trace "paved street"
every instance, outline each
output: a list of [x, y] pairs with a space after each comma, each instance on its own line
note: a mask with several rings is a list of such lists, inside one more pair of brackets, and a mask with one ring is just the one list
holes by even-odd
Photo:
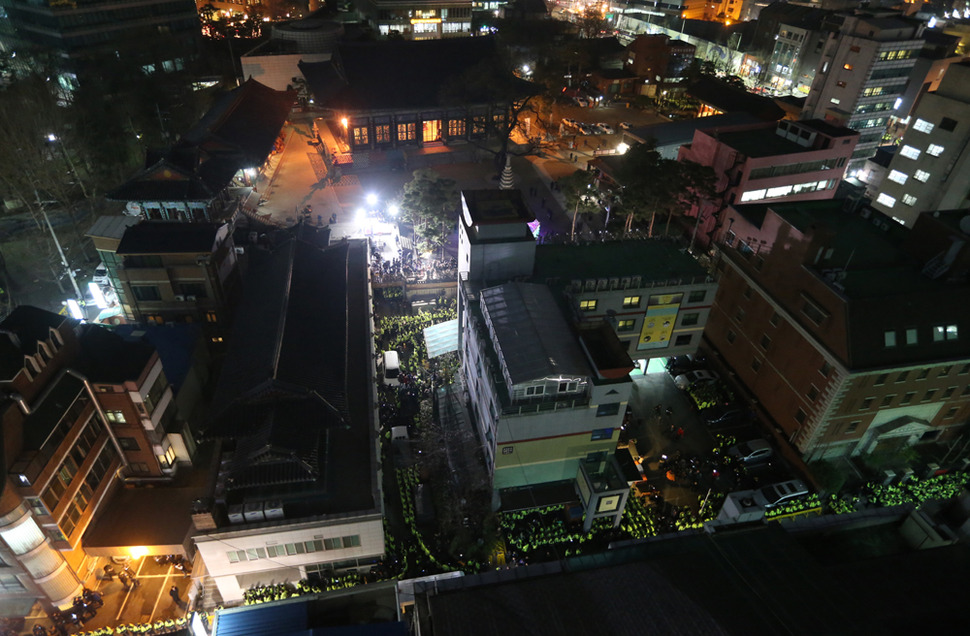
[[[336, 237], [353, 235], [360, 230], [355, 224], [356, 211], [364, 205], [366, 195], [375, 194], [382, 203], [399, 199], [405, 185], [418, 167], [430, 167], [445, 177], [454, 179], [462, 189], [494, 188], [498, 186], [498, 175], [489, 153], [479, 152], [480, 161], [465, 160], [474, 151], [473, 147], [460, 145], [442, 148], [410, 149], [404, 154], [404, 166], [391, 161], [379, 166], [341, 167], [341, 178], [333, 186], [327, 176], [327, 158], [346, 149], [321, 120], [316, 121], [324, 143], [313, 146], [313, 114], [296, 114], [287, 126], [285, 147], [281, 155], [271, 158], [269, 167], [260, 177], [249, 207], [253, 215], [282, 226], [291, 226], [299, 220], [301, 211], [308, 205], [312, 208], [308, 221], [313, 224], [328, 224], [333, 214], [337, 220], [331, 227]], [[576, 136], [567, 134], [537, 155], [513, 156], [512, 164], [515, 181], [542, 227], [540, 233], [544, 236], [569, 233], [572, 220], [565, 211], [562, 195], [549, 187], [552, 181], [578, 170], [585, 170], [594, 150], [616, 145], [620, 135]], [[558, 123], [563, 115], [586, 121], [605, 121], [617, 128], [619, 121], [630, 121], [637, 125], [646, 125], [664, 120], [653, 113], [620, 107], [588, 109], [559, 104], [553, 108], [554, 136], [558, 133]], [[581, 220], [576, 231], [603, 229], [601, 216], [585, 224]], [[579, 147], [570, 150], [568, 142]], [[622, 219], [614, 219], [618, 227]]]

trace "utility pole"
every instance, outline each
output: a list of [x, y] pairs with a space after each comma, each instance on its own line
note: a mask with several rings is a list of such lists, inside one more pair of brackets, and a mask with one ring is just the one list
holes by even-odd
[[40, 199], [39, 194], [35, 188], [35, 195], [40, 210], [52, 236], [53, 240], [61, 259], [63, 265], [69, 277], [75, 292], [75, 297], [79, 302], [83, 302], [83, 296], [78, 285], [72, 269], [67, 259], [56, 234], [49, 220], [44, 204]]

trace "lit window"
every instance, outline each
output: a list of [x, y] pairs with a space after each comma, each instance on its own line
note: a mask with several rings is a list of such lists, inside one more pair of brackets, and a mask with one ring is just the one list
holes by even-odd
[[907, 158], [915, 160], [919, 158], [920, 154], [921, 154], [919, 150], [913, 147], [908, 145], [904, 145], [900, 150], [900, 155]]
[[853, 70], [853, 65], [849, 63], [847, 63], [843, 65], [843, 69], [846, 70], [850, 71]]
[[631, 331], [634, 329], [635, 321], [633, 320], [619, 320], [617, 323], [617, 331], [625, 332], [626, 331]]
[[830, 102], [833, 104], [839, 105], [840, 103], [840, 99], [834, 97], [830, 99]]
[[934, 342], [938, 342], [946, 340], [956, 340], [958, 337], [958, 329], [957, 325], [937, 325], [933, 327], [933, 338]]
[[628, 297], [624, 297], [623, 302], [623, 308], [634, 308], [639, 307], [641, 300], [641, 296], [632, 296]]
[[595, 300], [580, 300], [580, 310], [585, 311], [595, 311], [597, 307], [597, 302], [599, 301]]
[[892, 170], [888, 176], [888, 179], [897, 183], [901, 184], [905, 184], [908, 179], [908, 175], [897, 170]]
[[876, 202], [890, 208], [894, 206], [896, 201], [895, 198], [884, 193], [880, 193], [877, 198]]
[[886, 348], [891, 348], [896, 346], [896, 333], [894, 330], [884, 331], [884, 344]]
[[943, 146], [935, 144], [930, 144], [926, 151], [930, 155], [936, 157], [940, 156], [945, 150]]
[[786, 185], [768, 189], [766, 195], [767, 198], [774, 198], [778, 197], [785, 196], [791, 193], [793, 186], [791, 185]]
[[906, 328], [906, 345], [914, 345], [918, 343], [917, 328]]
[[758, 200], [765, 198], [766, 190], [762, 189], [760, 190], [750, 191], [746, 192], [741, 195], [741, 202], [751, 201]]
[[902, 198], [902, 203], [908, 206], [914, 206], [917, 200], [915, 196], [908, 194], [904, 194]]
[[915, 179], [924, 183], [928, 181], [931, 175], [927, 172], [922, 170], [917, 170], [913, 175]]
[[925, 133], [929, 133], [933, 131], [934, 125], [931, 123], [922, 119], [917, 119], [913, 126], [915, 130]]

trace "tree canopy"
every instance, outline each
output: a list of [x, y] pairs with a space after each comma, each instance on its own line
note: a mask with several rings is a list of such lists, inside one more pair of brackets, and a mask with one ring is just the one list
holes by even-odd
[[635, 219], [650, 219], [650, 233], [653, 234], [653, 223], [657, 212], [666, 216], [665, 235], [669, 232], [670, 219], [675, 215], [682, 214], [705, 199], [714, 198], [716, 177], [712, 169], [693, 162], [662, 158], [652, 144], [639, 144], [632, 147], [625, 155], [614, 176], [620, 187], [619, 202], [627, 216], [625, 231], [629, 232]]
[[431, 168], [414, 171], [412, 180], [405, 184], [401, 207], [404, 218], [412, 223], [416, 238], [426, 251], [433, 251], [446, 243], [457, 220], [457, 211], [460, 199], [458, 186], [454, 180], [443, 177]]

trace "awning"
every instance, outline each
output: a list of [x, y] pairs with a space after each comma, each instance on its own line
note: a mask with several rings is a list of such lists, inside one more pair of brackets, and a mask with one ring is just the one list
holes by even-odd
[[458, 350], [458, 319], [452, 320], [428, 327], [424, 329], [424, 335], [429, 359]]

